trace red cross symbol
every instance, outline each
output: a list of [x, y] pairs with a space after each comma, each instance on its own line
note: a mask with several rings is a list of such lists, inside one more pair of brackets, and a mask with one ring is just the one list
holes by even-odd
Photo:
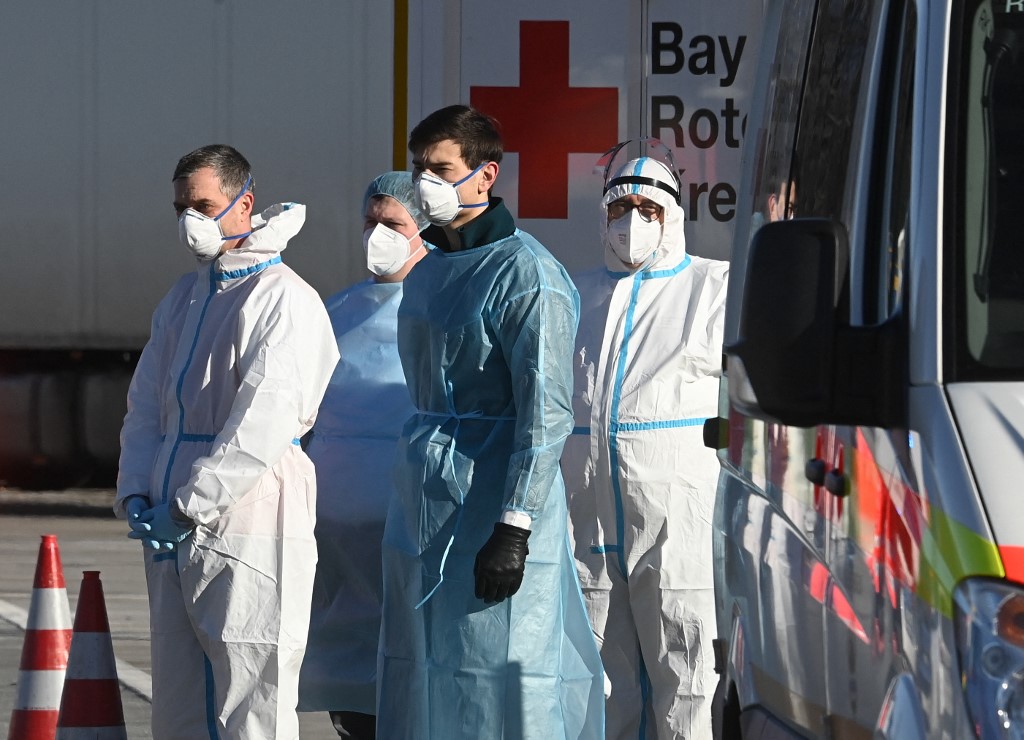
[[519, 217], [565, 219], [568, 215], [568, 157], [569, 153], [604, 152], [618, 140], [618, 89], [613, 87], [588, 87], [574, 88], [569, 86], [569, 21], [520, 21], [520, 87], [470, 87], [470, 99], [472, 105], [500, 122], [505, 151], [519, 152]]

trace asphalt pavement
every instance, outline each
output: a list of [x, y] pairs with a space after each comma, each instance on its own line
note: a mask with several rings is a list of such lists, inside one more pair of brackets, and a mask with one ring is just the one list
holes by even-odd
[[[127, 526], [112, 515], [113, 489], [71, 489], [60, 491], [27, 491], [0, 488], [0, 669], [0, 737], [6, 736], [17, 693], [18, 672], [41, 535], [57, 534], [72, 619], [76, 609], [83, 570], [99, 570], [109, 620], [128, 738], [152, 738], [150, 723], [152, 699], [149, 645], [149, 619], [144, 570], [138, 544], [125, 536]], [[335, 740], [337, 736], [325, 713], [299, 714], [302, 740]]]
[[113, 519], [112, 507], [115, 494], [114, 489], [69, 489], [57, 491], [35, 491], [7, 488], [0, 486], [0, 515], [37, 516], [74, 516]]

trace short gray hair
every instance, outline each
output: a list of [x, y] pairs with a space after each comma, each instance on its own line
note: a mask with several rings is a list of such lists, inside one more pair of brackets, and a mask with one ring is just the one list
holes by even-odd
[[220, 180], [221, 192], [229, 198], [234, 198], [242, 193], [244, 188], [250, 192], [254, 192], [254, 184], [250, 164], [242, 154], [229, 145], [215, 144], [199, 148], [182, 157], [178, 162], [171, 181], [187, 178], [202, 168], [211, 168]]

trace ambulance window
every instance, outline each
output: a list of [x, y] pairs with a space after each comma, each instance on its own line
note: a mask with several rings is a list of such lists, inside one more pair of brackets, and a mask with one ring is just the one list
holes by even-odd
[[793, 216], [796, 200], [783, 187], [790, 179], [797, 123], [809, 42], [814, 19], [815, 4], [800, 0], [783, 0], [767, 4], [763, 32], [763, 45], [760, 53], [748, 127], [744, 139], [744, 163], [744, 178], [739, 206], [742, 210], [737, 220], [737, 234], [732, 253], [733, 264], [726, 315], [727, 336], [736, 336], [746, 270], [736, 268], [747, 263], [747, 250], [754, 235], [767, 222]]
[[907, 246], [909, 242], [909, 219], [916, 21], [916, 10], [913, 3], [906, 3], [904, 7], [894, 6], [887, 34], [882, 68], [887, 71], [883, 76], [875, 130], [874, 164], [873, 195], [876, 199], [871, 205], [871, 221], [865, 246], [868, 250], [868, 274], [877, 276], [872, 295], [867, 296], [866, 319], [869, 323], [882, 321], [892, 315], [900, 304], [903, 293]]
[[798, 197], [795, 210], [797, 216], [827, 217], [842, 221], [842, 209], [849, 181], [850, 152], [862, 81], [870, 31], [878, 3], [872, 1], [824, 0], [820, 4], [809, 60], [802, 108], [800, 112], [796, 147], [798, 158], [793, 174]]
[[781, 12], [778, 39], [767, 89], [765, 117], [766, 127], [758, 133], [759, 158], [754, 188], [756, 194], [751, 234], [764, 223], [793, 217], [795, 210], [797, 193], [789, 185], [791, 181], [792, 156], [807, 54], [807, 43], [813, 19], [813, 5], [799, 0], [787, 0]]
[[962, 4], [962, 14], [952, 26], [960, 32], [950, 47], [950, 108], [955, 112], [948, 139], [952, 175], [947, 178], [955, 188], [948, 198], [954, 205], [949, 223], [957, 245], [950, 269], [945, 270], [947, 305], [955, 306], [955, 336], [950, 374], [955, 380], [1020, 379], [1024, 376], [1024, 240], [1020, 212], [1024, 198], [1024, 2], [976, 0]]

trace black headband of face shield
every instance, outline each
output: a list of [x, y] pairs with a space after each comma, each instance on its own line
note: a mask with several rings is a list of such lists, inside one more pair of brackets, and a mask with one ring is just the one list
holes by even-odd
[[666, 184], [652, 178], [636, 176], [623, 176], [610, 180], [603, 191], [606, 193], [613, 187], [622, 184], [633, 184], [651, 186], [661, 189], [669, 193], [678, 205], [681, 205], [680, 192]]

